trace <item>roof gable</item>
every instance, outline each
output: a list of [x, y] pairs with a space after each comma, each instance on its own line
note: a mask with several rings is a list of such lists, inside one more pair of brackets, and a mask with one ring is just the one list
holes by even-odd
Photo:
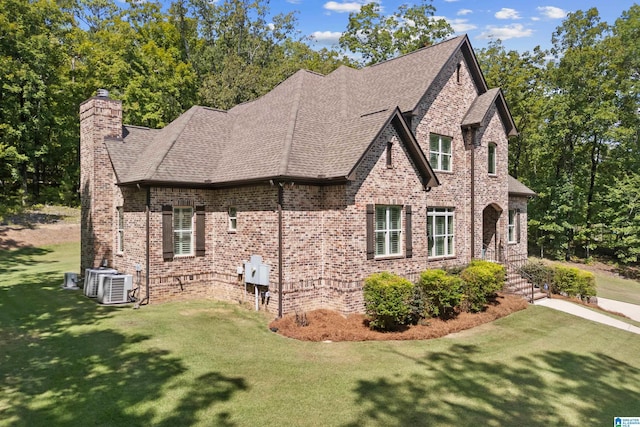
[[478, 96], [468, 110], [461, 124], [462, 128], [471, 127], [479, 127], [486, 119], [491, 107], [495, 105], [506, 130], [507, 136], [513, 136], [517, 135], [516, 126], [507, 106], [506, 101], [500, 88], [494, 88]]

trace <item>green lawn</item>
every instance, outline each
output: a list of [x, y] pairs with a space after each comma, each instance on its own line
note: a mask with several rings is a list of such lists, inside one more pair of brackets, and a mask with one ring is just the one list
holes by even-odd
[[232, 304], [203, 300], [147, 306], [135, 311], [130, 307], [100, 307], [77, 291], [60, 290], [64, 272], [78, 270], [78, 244], [0, 253], [0, 426], [187, 426], [409, 426], [493, 426], [612, 425], [613, 416], [640, 416], [640, 340], [637, 335], [594, 323], [542, 307], [532, 307], [491, 324], [447, 338], [412, 342], [306, 343], [284, 338], [267, 330], [265, 317]]
[[597, 292], [597, 296], [610, 299], [636, 304], [640, 304], [640, 283], [636, 281], [612, 276], [599, 273], [595, 273], [596, 277]]

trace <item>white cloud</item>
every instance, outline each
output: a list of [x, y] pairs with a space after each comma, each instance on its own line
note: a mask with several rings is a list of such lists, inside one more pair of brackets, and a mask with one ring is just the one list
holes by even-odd
[[460, 0], [443, 0], [447, 3], [453, 3], [458, 1]]
[[537, 10], [545, 17], [551, 19], [562, 19], [566, 17], [567, 13], [566, 11], [560, 8], [552, 6], [543, 6], [541, 7], [537, 7]]
[[447, 21], [451, 26], [453, 28], [454, 32], [458, 34], [467, 32], [473, 30], [478, 27], [474, 24], [469, 23], [467, 19], [447, 19]]
[[464, 16], [472, 13], [474, 12], [470, 9], [460, 9], [457, 13], [458, 16]]
[[533, 35], [533, 30], [529, 28], [525, 28], [523, 25], [519, 24], [510, 25], [501, 27], [491, 26], [486, 27], [486, 30], [481, 33], [478, 37], [480, 39], [495, 39], [506, 40], [514, 38], [520, 38], [529, 37]]
[[323, 8], [330, 11], [341, 13], [345, 13], [358, 12], [361, 8], [364, 3], [359, 1], [355, 2], [343, 2], [329, 1], [323, 5]]
[[520, 19], [520, 17], [519, 12], [514, 9], [508, 8], [502, 8], [502, 9], [494, 14], [495, 18], [500, 19]]
[[341, 32], [329, 31], [316, 31], [311, 34], [311, 37], [320, 43], [325, 44], [337, 44], [342, 34]]
[[286, 0], [287, 3], [294, 4], [299, 4], [303, 1], [301, 0]]

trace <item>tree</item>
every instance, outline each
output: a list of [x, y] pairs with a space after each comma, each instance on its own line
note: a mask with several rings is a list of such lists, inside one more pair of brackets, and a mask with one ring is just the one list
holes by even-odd
[[14, 0], [1, 0], [0, 5], [0, 77], [0, 144], [3, 160], [7, 162], [2, 171], [2, 187], [0, 191], [5, 199], [24, 202], [30, 193], [36, 199], [40, 196], [41, 184], [59, 185], [59, 171], [69, 166], [67, 153], [71, 150], [69, 129], [62, 127], [67, 122], [61, 117], [69, 107], [71, 98], [67, 89], [70, 62], [65, 42], [73, 18], [60, 9], [55, 2], [48, 0], [26, 1]]
[[363, 5], [358, 13], [350, 13], [347, 29], [340, 38], [340, 44], [342, 48], [361, 55], [366, 64], [371, 64], [390, 59], [396, 56], [408, 53], [442, 40], [453, 33], [451, 26], [443, 19], [434, 19], [435, 8], [431, 1], [423, 0], [417, 5], [413, 6], [401, 5], [393, 15], [383, 16], [380, 3], [374, 2]]

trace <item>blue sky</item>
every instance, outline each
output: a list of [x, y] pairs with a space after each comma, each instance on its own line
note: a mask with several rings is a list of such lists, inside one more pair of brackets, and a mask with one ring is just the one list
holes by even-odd
[[[468, 34], [474, 48], [484, 48], [492, 38], [500, 38], [507, 49], [522, 51], [531, 50], [538, 45], [545, 49], [551, 48], [551, 37], [556, 27], [560, 25], [567, 13], [596, 7], [602, 20], [611, 24], [636, 2], [629, 0], [579, 0], [434, 0], [432, 4], [436, 9], [436, 16], [445, 18], [458, 34]], [[313, 35], [316, 40], [315, 45], [321, 47], [336, 44], [341, 32], [346, 29], [349, 12], [356, 11], [370, 0], [335, 0], [331, 1], [301, 0], [272, 0], [270, 4], [272, 13], [297, 11], [298, 27], [303, 35]], [[384, 13], [392, 14], [402, 4], [412, 4], [412, 1], [390, 0], [380, 0], [380, 4]]]

